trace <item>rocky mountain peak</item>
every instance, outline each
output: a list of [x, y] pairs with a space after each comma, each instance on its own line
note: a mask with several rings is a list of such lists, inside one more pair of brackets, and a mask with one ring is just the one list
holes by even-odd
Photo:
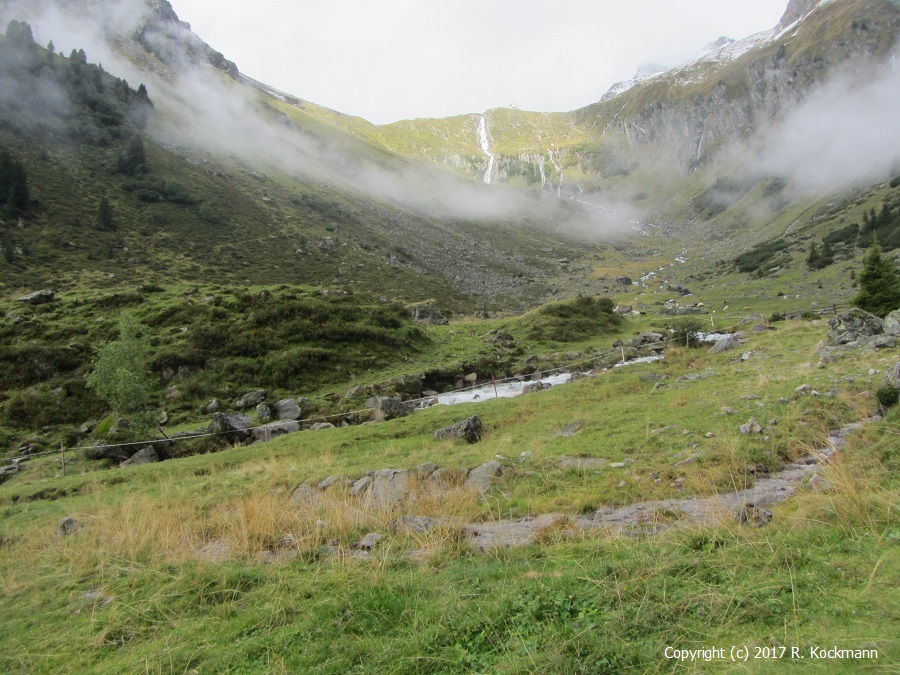
[[778, 27], [783, 28], [802, 18], [815, 9], [818, 5], [823, 4], [821, 0], [790, 0], [784, 14], [779, 22]]

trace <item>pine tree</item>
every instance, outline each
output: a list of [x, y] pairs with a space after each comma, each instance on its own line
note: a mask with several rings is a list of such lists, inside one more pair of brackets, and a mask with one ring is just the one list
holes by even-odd
[[883, 256], [877, 241], [867, 252], [863, 262], [863, 268], [859, 275], [859, 291], [852, 301], [853, 305], [882, 318], [894, 310], [900, 308], [900, 274], [892, 260]]
[[109, 201], [106, 197], [102, 197], [98, 206], [97, 217], [96, 219], [98, 228], [102, 230], [114, 230], [115, 226], [112, 207]]

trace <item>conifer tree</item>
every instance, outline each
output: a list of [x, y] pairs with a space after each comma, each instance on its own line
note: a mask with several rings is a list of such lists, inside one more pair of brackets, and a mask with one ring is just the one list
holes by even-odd
[[860, 308], [882, 318], [900, 307], [900, 274], [892, 260], [883, 256], [880, 246], [876, 241], [867, 252], [863, 262], [863, 268], [859, 275], [859, 291], [852, 301], [853, 306]]

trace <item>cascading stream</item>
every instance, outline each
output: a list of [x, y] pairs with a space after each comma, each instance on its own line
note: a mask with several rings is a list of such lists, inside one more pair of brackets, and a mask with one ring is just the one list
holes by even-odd
[[482, 181], [486, 184], [491, 184], [492, 175], [494, 164], [494, 156], [491, 152], [491, 144], [488, 136], [486, 119], [484, 115], [480, 115], [478, 127], [478, 138], [481, 149], [488, 158], [488, 165]]

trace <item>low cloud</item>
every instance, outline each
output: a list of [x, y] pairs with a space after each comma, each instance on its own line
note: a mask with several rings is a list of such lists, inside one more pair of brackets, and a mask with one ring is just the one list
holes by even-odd
[[791, 187], [804, 192], [823, 193], [854, 186], [862, 186], [885, 180], [900, 164], [900, 122], [896, 113], [900, 108], [900, 72], [893, 57], [886, 69], [873, 79], [845, 74], [837, 76], [810, 94], [796, 109], [789, 113], [770, 135], [754, 165], [761, 173], [785, 178]]

